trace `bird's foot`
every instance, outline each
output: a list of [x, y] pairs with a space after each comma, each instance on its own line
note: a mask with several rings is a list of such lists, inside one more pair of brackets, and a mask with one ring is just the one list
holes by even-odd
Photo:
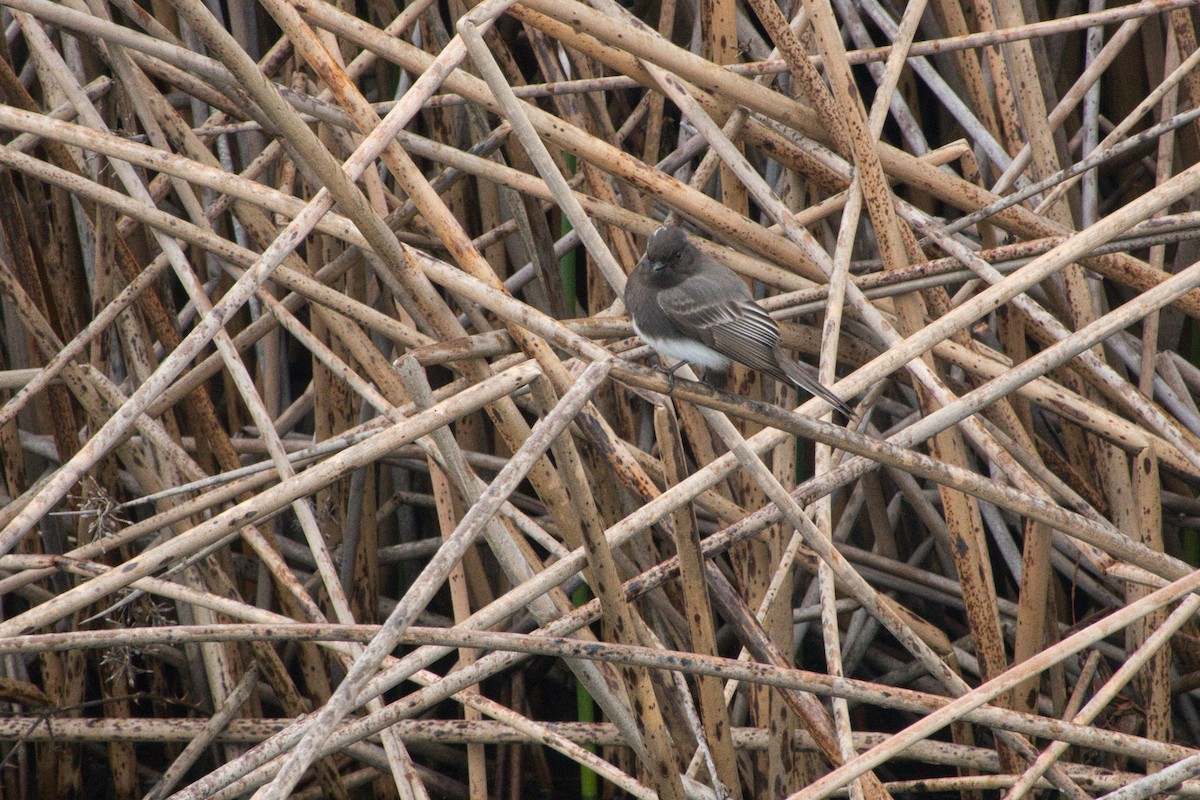
[[665, 373], [667, 375], [668, 383], [668, 395], [672, 394], [675, 388], [675, 384], [676, 380], [675, 375], [676, 371], [683, 367], [687, 362], [683, 361], [679, 361], [669, 368], [657, 367], [658, 371]]
[[729, 374], [725, 371], [713, 368], [706, 367], [701, 377], [702, 382], [716, 390], [721, 391], [725, 391]]

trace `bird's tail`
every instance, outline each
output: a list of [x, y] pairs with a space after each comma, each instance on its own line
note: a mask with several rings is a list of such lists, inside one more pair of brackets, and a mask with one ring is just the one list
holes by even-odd
[[776, 345], [775, 350], [775, 359], [789, 382], [812, 395], [820, 397], [851, 419], [856, 418], [853, 408], [824, 386], [818, 381], [811, 367], [805, 364], [799, 363], [783, 350], [780, 346]]

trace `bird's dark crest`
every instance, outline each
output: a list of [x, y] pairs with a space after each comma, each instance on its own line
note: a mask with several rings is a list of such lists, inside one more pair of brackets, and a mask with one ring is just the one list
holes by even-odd
[[647, 245], [646, 258], [651, 262], [659, 262], [666, 263], [677, 257], [689, 244], [685, 234], [681, 228], [668, 226], [661, 226], [652, 233]]

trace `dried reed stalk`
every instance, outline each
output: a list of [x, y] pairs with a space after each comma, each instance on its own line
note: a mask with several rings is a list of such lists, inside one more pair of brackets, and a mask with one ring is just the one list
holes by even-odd
[[[912, 0], [901, 10], [874, 2], [672, 2], [629, 8], [606, 0], [362, 3], [230, 0], [220, 18], [201, 0], [0, 0], [0, 308], [5, 332], [0, 349], [0, 568], [4, 797], [80, 795], [100, 773], [119, 797], [351, 796], [554, 796], [880, 798], [927, 791], [1020, 798], [1049, 787], [1072, 797], [1198, 796], [1200, 523], [1200, 327], [1198, 220], [1200, 114], [1195, 0], [1152, 0], [1034, 20], [1030, 4]], [[783, 342], [818, 360], [823, 382], [858, 402], [854, 421], [739, 367], [719, 389], [684, 371], [670, 382], [632, 335], [619, 298], [650, 232], [662, 223], [686, 226], [697, 246], [743, 275], [783, 326]]]

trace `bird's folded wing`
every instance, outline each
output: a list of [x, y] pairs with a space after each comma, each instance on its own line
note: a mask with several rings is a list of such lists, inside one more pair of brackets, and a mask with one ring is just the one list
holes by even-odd
[[774, 320], [759, 306], [750, 299], [744, 285], [735, 286], [724, 280], [715, 280], [703, 275], [691, 277], [680, 286], [662, 291], [658, 297], [658, 304], [668, 319], [684, 334], [745, 365], [774, 374], [779, 372], [773, 351], [779, 340], [778, 328]]

